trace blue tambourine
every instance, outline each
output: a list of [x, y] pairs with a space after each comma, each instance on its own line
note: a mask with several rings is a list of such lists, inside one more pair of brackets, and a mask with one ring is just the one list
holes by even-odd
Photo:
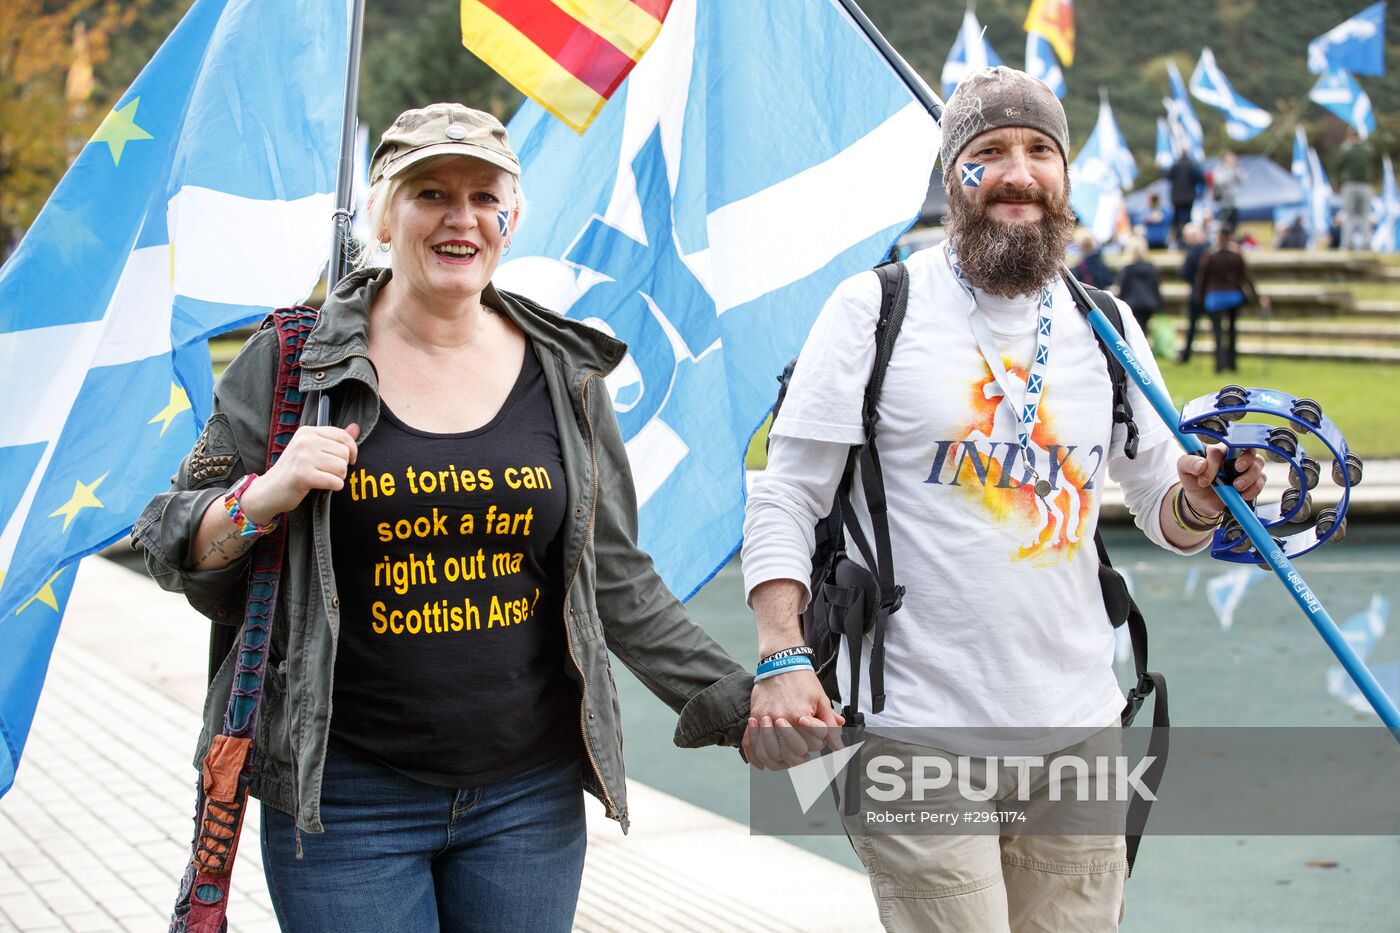
[[[1217, 442], [1227, 444], [1226, 466], [1231, 469], [1242, 448], [1262, 450], [1270, 459], [1290, 465], [1289, 485], [1278, 502], [1255, 506], [1254, 513], [1289, 559], [1303, 555], [1330, 541], [1340, 542], [1344, 537], [1351, 489], [1362, 481], [1363, 465], [1361, 459], [1350, 452], [1340, 431], [1324, 414], [1316, 401], [1276, 390], [1229, 385], [1214, 394], [1196, 398], [1182, 408], [1179, 425], [1182, 434], [1194, 434], [1206, 443]], [[1238, 563], [1267, 563], [1237, 521], [1228, 514], [1212, 540], [1211, 554], [1216, 559]], [[1313, 513], [1312, 491], [1321, 479], [1321, 463], [1306, 450], [1300, 438], [1305, 435], [1316, 437], [1331, 459], [1331, 480], [1342, 489], [1337, 504]], [[1245, 423], [1241, 420], [1250, 413], [1282, 420], [1283, 424]]]

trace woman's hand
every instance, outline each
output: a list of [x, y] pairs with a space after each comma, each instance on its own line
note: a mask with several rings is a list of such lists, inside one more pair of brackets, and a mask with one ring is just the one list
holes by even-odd
[[276, 464], [252, 483], [239, 499], [244, 515], [255, 524], [267, 524], [277, 516], [295, 509], [312, 490], [338, 491], [344, 487], [348, 467], [356, 462], [359, 425], [351, 424], [345, 429], [335, 427], [304, 425], [298, 428]]
[[768, 678], [755, 684], [752, 695], [750, 716], [742, 744], [746, 759], [761, 770], [780, 770], [801, 763], [824, 746], [840, 748], [840, 728], [845, 722], [844, 718], [833, 710], [818, 678], [812, 671], [799, 670]]

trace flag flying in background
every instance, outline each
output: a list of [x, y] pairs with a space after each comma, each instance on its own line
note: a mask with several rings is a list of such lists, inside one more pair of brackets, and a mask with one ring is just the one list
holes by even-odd
[[1073, 64], [1075, 44], [1075, 31], [1073, 11], [1073, 0], [1033, 0], [1024, 23], [1024, 29], [1029, 33], [1040, 33], [1052, 45], [1061, 62], [1067, 67]]
[[1123, 191], [1131, 188], [1137, 174], [1135, 161], [1118, 128], [1105, 93], [1101, 98], [1097, 122], [1089, 138], [1069, 168], [1071, 187], [1071, 205], [1082, 223], [1091, 229], [1099, 242], [1106, 242], [1114, 236], [1123, 207]]
[[1381, 0], [1313, 40], [1308, 44], [1308, 66], [1310, 73], [1321, 74], [1337, 68], [1357, 74], [1372, 76], [1384, 75], [1385, 29], [1386, 2]]
[[1156, 139], [1154, 161], [1157, 166], [1162, 169], [1168, 169], [1175, 161], [1167, 119], [1159, 116], [1156, 120]]
[[522, 92], [580, 134], [585, 131], [656, 38], [673, 0], [461, 0], [462, 44]]
[[1327, 243], [1330, 233], [1331, 204], [1334, 194], [1321, 162], [1313, 148], [1309, 146], [1303, 127], [1299, 124], [1296, 128], [1290, 170], [1302, 189], [1303, 199], [1299, 206], [1309, 237], [1310, 246], [1314, 248]]
[[[1386, 634], [1390, 604], [1385, 595], [1374, 593], [1367, 608], [1354, 615], [1340, 626], [1341, 633], [1360, 659], [1365, 661]], [[1373, 714], [1373, 708], [1352, 679], [1340, 665], [1333, 665], [1328, 668], [1326, 676], [1328, 694], [1346, 703], [1361, 714]], [[1382, 662], [1371, 665], [1372, 673], [1390, 696], [1400, 692], [1400, 662]]]
[[942, 96], [946, 101], [966, 74], [985, 68], [1003, 64], [983, 35], [983, 29], [970, 7], [965, 13], [962, 25], [948, 55], [941, 76], [941, 86]]
[[640, 542], [672, 590], [688, 598], [729, 559], [741, 540], [745, 449], [776, 398], [776, 376], [796, 353], [824, 302], [840, 281], [878, 262], [921, 211], [940, 138], [937, 125], [835, 3], [806, 0], [676, 0], [658, 40], [584, 136], [579, 137], [528, 101], [507, 127], [523, 165], [522, 184], [532, 207], [495, 282], [624, 339], [631, 351], [607, 381], [634, 474], [640, 513]]
[[1324, 74], [1309, 92], [1310, 99], [1330, 111], [1357, 130], [1362, 139], [1367, 139], [1375, 130], [1376, 122], [1369, 97], [1349, 72], [1341, 69], [1333, 69]]
[[1379, 198], [1380, 206], [1372, 242], [1372, 249], [1378, 252], [1394, 253], [1400, 250], [1400, 190], [1397, 186], [1395, 172], [1390, 156], [1383, 156], [1383, 182], [1381, 194]]
[[148, 498], [163, 489], [208, 416], [213, 386], [206, 337], [302, 299], [314, 288], [329, 249], [348, 39], [347, 4], [319, 0], [197, 0], [81, 152], [0, 274], [0, 739], [0, 795], [12, 785], [79, 558], [125, 536]]
[[1179, 154], [1186, 151], [1197, 162], [1204, 161], [1204, 138], [1203, 129], [1189, 97], [1186, 84], [1173, 60], [1167, 60], [1167, 71], [1173, 95], [1163, 100], [1172, 134], [1174, 151]]
[[1050, 43], [1042, 34], [1035, 32], [1027, 33], [1025, 70], [1028, 74], [1039, 79], [1048, 85], [1058, 98], [1063, 99], [1066, 93], [1066, 84], [1062, 68], [1054, 56]]
[[1189, 86], [1191, 94], [1204, 103], [1220, 110], [1225, 114], [1227, 132], [1231, 139], [1238, 141], [1247, 141], [1266, 129], [1272, 122], [1272, 117], [1268, 112], [1240, 96], [1219, 68], [1211, 49], [1207, 47], [1202, 50], [1200, 57], [1191, 77]]

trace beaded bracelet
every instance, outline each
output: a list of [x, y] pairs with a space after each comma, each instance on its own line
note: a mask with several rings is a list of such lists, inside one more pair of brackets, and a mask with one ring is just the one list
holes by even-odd
[[246, 516], [239, 500], [259, 474], [253, 473], [245, 476], [233, 485], [224, 499], [224, 507], [235, 526], [240, 537], [249, 538], [262, 536], [276, 529], [279, 524], [279, 517], [275, 515], [269, 523], [260, 525], [255, 523]]

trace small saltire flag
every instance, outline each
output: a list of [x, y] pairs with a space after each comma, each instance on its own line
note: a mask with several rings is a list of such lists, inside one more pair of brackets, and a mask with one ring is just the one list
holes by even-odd
[[[1390, 604], [1384, 595], [1375, 592], [1368, 607], [1350, 618], [1339, 627], [1344, 638], [1361, 660], [1365, 661], [1386, 633]], [[1332, 665], [1327, 672], [1327, 690], [1329, 695], [1341, 700], [1360, 712], [1372, 712], [1372, 707], [1341, 665]], [[1372, 666], [1372, 673], [1389, 694], [1400, 689], [1400, 662], [1383, 662]]]
[[1220, 574], [1209, 581], [1206, 588], [1208, 601], [1217, 616], [1222, 629], [1231, 629], [1234, 616], [1249, 589], [1268, 574], [1264, 571], [1254, 566], [1240, 566]]
[[1167, 118], [1159, 117], [1156, 120], [1156, 137], [1154, 161], [1157, 166], [1164, 170], [1170, 168], [1175, 160]]
[[1075, 44], [1075, 32], [1073, 8], [1073, 0], [1033, 0], [1024, 23], [1024, 29], [1029, 33], [1039, 33], [1047, 39], [1064, 65], [1069, 66], [1073, 63]]
[[945, 99], [950, 96], [965, 75], [989, 67], [1001, 65], [1002, 61], [986, 41], [983, 33], [983, 29], [972, 10], [967, 9], [961, 27], [947, 57], [941, 76], [942, 95]]
[[673, 0], [461, 0], [462, 44], [525, 94], [580, 134], [586, 130], [657, 37]]
[[1390, 156], [1386, 155], [1383, 159], [1383, 181], [1380, 199], [1380, 207], [1372, 242], [1372, 249], [1378, 252], [1394, 253], [1400, 250], [1400, 190], [1397, 186], [1395, 172]]
[[1330, 236], [1331, 220], [1331, 204], [1335, 195], [1322, 163], [1315, 149], [1309, 146], [1307, 153], [1310, 181], [1307, 191], [1308, 200], [1307, 207], [1314, 236], [1318, 242], [1325, 243]]
[[1204, 160], [1204, 133], [1189, 96], [1186, 84], [1174, 61], [1168, 59], [1167, 70], [1173, 95], [1163, 101], [1178, 152], [1186, 151], [1198, 162]]
[[208, 413], [213, 386], [206, 337], [306, 297], [315, 285], [328, 252], [348, 45], [347, 4], [316, 0], [197, 0], [79, 154], [0, 276], [0, 674], [0, 794], [12, 785], [79, 558], [123, 537], [150, 496], [166, 487], [176, 464], [193, 444]]
[[1069, 168], [1071, 187], [1071, 205], [1083, 224], [1092, 230], [1097, 240], [1105, 242], [1114, 236], [1123, 207], [1123, 190], [1130, 188], [1137, 174], [1135, 161], [1118, 128], [1106, 95], [1101, 100], [1097, 122], [1089, 138]]
[[[1310, 159], [1310, 149], [1303, 126], [1300, 124], [1295, 126], [1295, 134], [1290, 165], [1290, 172], [1299, 185], [1303, 199], [1292, 212], [1300, 214], [1308, 234], [1309, 244], [1314, 248], [1318, 245], [1320, 238], [1324, 238], [1329, 230], [1325, 225], [1320, 229], [1314, 226], [1312, 208], [1314, 184], [1315, 180]], [[1281, 219], [1276, 215], [1276, 223]]]
[[1324, 74], [1309, 92], [1310, 99], [1331, 112], [1356, 129], [1362, 139], [1367, 139], [1375, 130], [1376, 122], [1369, 97], [1350, 73], [1341, 69], [1333, 69]]
[[1043, 35], [1037, 32], [1028, 32], [1027, 36], [1026, 49], [1026, 72], [1047, 84], [1058, 98], [1063, 99], [1067, 91], [1064, 74], [1059, 62], [1055, 59], [1050, 43]]
[[1240, 96], [1220, 69], [1209, 47], [1203, 49], [1190, 80], [1190, 92], [1199, 100], [1222, 111], [1225, 115], [1227, 132], [1231, 139], [1238, 141], [1249, 140], [1267, 128], [1272, 122], [1272, 116], [1266, 111]]
[[[607, 381], [634, 474], [640, 513], [640, 540], [671, 589], [688, 597], [730, 558], [742, 537], [745, 447], [775, 401], [774, 377], [796, 353], [827, 297], [841, 280], [878, 262], [919, 214], [940, 140], [938, 127], [836, 4], [803, 0], [676, 0], [657, 42], [582, 138], [528, 101], [508, 125], [532, 207], [496, 282], [621, 337], [631, 351]], [[859, 177], [860, 203], [837, 224], [831, 220], [831, 193]]]
[[1343, 69], [1359, 75], [1380, 76], [1384, 74], [1386, 1], [1380, 0], [1313, 40], [1308, 44], [1308, 68], [1312, 73], [1321, 74], [1334, 69]]

